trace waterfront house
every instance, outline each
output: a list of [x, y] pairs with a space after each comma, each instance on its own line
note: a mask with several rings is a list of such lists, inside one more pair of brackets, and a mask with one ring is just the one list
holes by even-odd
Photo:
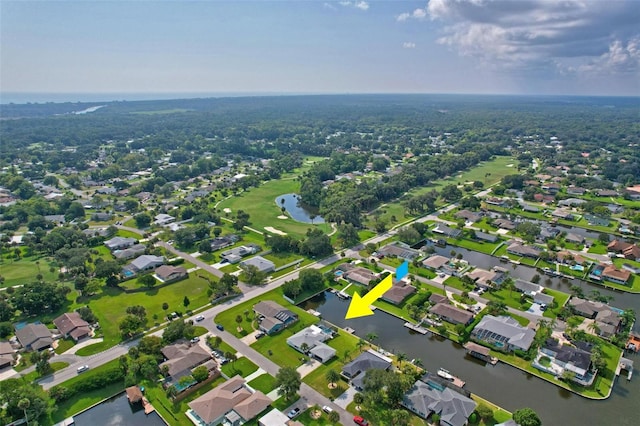
[[473, 320], [474, 316], [473, 314], [465, 310], [458, 308], [447, 303], [439, 303], [429, 308], [429, 313], [434, 315], [445, 321], [449, 322], [453, 324], [462, 324], [466, 326]]
[[382, 295], [381, 299], [393, 304], [398, 305], [417, 290], [415, 287], [401, 280], [393, 283], [392, 287]]
[[576, 198], [568, 198], [566, 199], [561, 200], [557, 203], [559, 207], [572, 207], [579, 206], [587, 202], [584, 200]]
[[599, 217], [591, 214], [585, 213], [583, 216], [584, 219], [587, 220], [588, 224], [591, 225], [604, 227], [608, 227], [610, 223], [609, 219]]
[[451, 260], [446, 257], [439, 255], [433, 255], [428, 258], [422, 261], [422, 264], [427, 268], [434, 271], [438, 271]]
[[601, 190], [596, 190], [596, 195], [600, 197], [616, 197], [618, 196], [618, 192], [614, 190], [604, 189], [599, 189]]
[[216, 426], [222, 424], [226, 426], [238, 426], [251, 420], [269, 407], [272, 401], [260, 391], [254, 391], [246, 385], [245, 380], [239, 376], [235, 376], [227, 381], [189, 403], [190, 410], [185, 413], [196, 426]]
[[485, 202], [490, 205], [501, 206], [503, 206], [505, 202], [504, 199], [497, 197], [489, 197], [485, 199]]
[[104, 244], [110, 251], [121, 250], [126, 249], [132, 246], [138, 242], [138, 240], [134, 238], [126, 238], [117, 236], [105, 241]]
[[16, 336], [20, 344], [27, 350], [39, 351], [51, 347], [54, 340], [50, 330], [43, 324], [28, 324], [16, 330]]
[[377, 250], [378, 253], [384, 255], [384, 256], [401, 258], [410, 262], [420, 256], [420, 251], [410, 248], [407, 244], [400, 242], [393, 242]]
[[454, 229], [447, 226], [439, 222], [433, 230], [434, 233], [441, 234], [451, 238], [457, 238], [461, 236], [462, 232], [461, 230]]
[[577, 297], [572, 297], [568, 302], [569, 306], [573, 309], [575, 313], [586, 318], [595, 319], [598, 312], [606, 310], [612, 310], [611, 306], [608, 305], [602, 302], [598, 302], [584, 299]]
[[472, 271], [465, 274], [469, 278], [474, 281], [477, 286], [487, 289], [495, 285], [499, 286], [503, 282], [505, 277], [505, 273], [501, 271], [497, 271], [494, 269], [489, 271], [481, 268], [477, 268]]
[[485, 315], [475, 327], [472, 332], [472, 336], [477, 339], [488, 343], [494, 346], [507, 351], [520, 350], [527, 351], [533, 342], [535, 335], [535, 331], [522, 326], [513, 318], [506, 316], [502, 316], [498, 317], [490, 315]]
[[385, 370], [389, 369], [392, 364], [392, 360], [390, 358], [370, 349], [364, 352], [363, 352], [354, 360], [346, 364], [342, 369], [341, 374], [358, 390], [363, 390], [363, 380], [367, 370], [378, 369]]
[[333, 333], [327, 329], [319, 327], [315, 325], [311, 325], [297, 333], [287, 339], [287, 344], [302, 353], [307, 354], [316, 359], [321, 363], [325, 363], [336, 355], [336, 350], [323, 342], [329, 340], [333, 337]]
[[558, 218], [571, 221], [574, 218], [572, 213], [569, 211], [562, 208], [558, 208], [551, 213], [552, 216]]
[[184, 267], [167, 265], [163, 265], [158, 267], [155, 271], [155, 277], [161, 281], [165, 283], [176, 281], [183, 279], [188, 277], [188, 272]]
[[492, 234], [480, 231], [474, 231], [473, 235], [475, 239], [488, 242], [490, 243], [494, 243], [498, 240], [497, 236]]
[[429, 302], [433, 305], [440, 303], [449, 303], [449, 300], [447, 296], [435, 293], [434, 294], [433, 292], [429, 298]]
[[585, 243], [585, 238], [581, 235], [576, 234], [572, 233], [567, 233], [565, 237], [565, 241], [568, 243], [576, 244], [580, 245]]
[[514, 286], [516, 290], [526, 295], [527, 296], [532, 297], [537, 294], [542, 292], [544, 288], [543, 286], [527, 281], [518, 279], [514, 282]]
[[627, 270], [623, 270], [619, 269], [614, 265], [606, 265], [602, 271], [601, 275], [603, 279], [611, 281], [619, 284], [626, 285], [629, 281], [631, 277], [631, 272]]
[[507, 247], [507, 252], [519, 256], [533, 258], [538, 258], [543, 251], [536, 247], [525, 245], [519, 242], [514, 242]]
[[351, 282], [365, 286], [368, 286], [371, 281], [377, 279], [377, 275], [373, 272], [365, 268], [359, 267], [350, 268], [341, 276]]
[[[584, 342], [575, 342], [581, 347], [576, 347], [566, 344], [560, 344], [557, 339], [549, 338], [545, 342], [539, 349], [539, 353], [532, 365], [538, 369], [552, 374], [557, 377], [562, 377], [567, 372], [571, 373], [572, 380], [584, 386], [590, 386], [596, 377], [590, 369], [591, 365], [591, 352], [592, 344]], [[545, 357], [550, 358], [545, 365], [541, 362], [541, 358]]]
[[58, 330], [65, 338], [70, 337], [76, 342], [91, 335], [91, 329], [88, 323], [80, 317], [79, 312], [73, 312], [69, 313], [64, 313], [52, 321]]
[[181, 377], [190, 375], [192, 370], [201, 365], [207, 363], [209, 371], [215, 369], [216, 365], [209, 352], [199, 345], [190, 345], [186, 343], [177, 343], [163, 347], [161, 350], [165, 360], [158, 367], [162, 370], [165, 365], [168, 369], [167, 376], [173, 382], [178, 382]]
[[275, 302], [270, 300], [261, 301], [254, 305], [253, 309], [259, 319], [259, 328], [266, 333], [270, 335], [275, 333], [287, 327], [298, 320], [298, 316], [290, 310], [286, 309]]
[[572, 185], [568, 187], [567, 186], [566, 193], [572, 195], [584, 195], [586, 191], [586, 189], [585, 188], [573, 186]]
[[275, 264], [271, 261], [260, 256], [256, 256], [240, 262], [239, 265], [241, 268], [245, 269], [249, 266], [253, 266], [260, 272], [267, 273], [271, 272], [275, 270]]
[[440, 418], [440, 424], [448, 426], [463, 426], [468, 424], [468, 418], [475, 410], [477, 403], [468, 397], [447, 387], [440, 386], [434, 383], [427, 384], [419, 379], [410, 390], [405, 395], [401, 404], [403, 406], [420, 417], [426, 420], [430, 415], [437, 414]]
[[563, 250], [556, 253], [556, 261], [560, 263], [566, 264], [570, 264], [572, 261], [580, 265], [584, 264], [586, 261], [586, 259], [580, 255], [575, 254], [569, 251]]
[[541, 210], [537, 207], [526, 203], [522, 203], [521, 207], [523, 211], [527, 212], [536, 213], [537, 213]]

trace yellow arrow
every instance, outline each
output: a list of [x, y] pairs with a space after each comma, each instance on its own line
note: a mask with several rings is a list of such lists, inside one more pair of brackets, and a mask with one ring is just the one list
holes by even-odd
[[362, 297], [356, 292], [353, 294], [353, 298], [350, 303], [345, 319], [349, 319], [372, 315], [375, 313], [370, 308], [371, 305], [393, 286], [393, 276], [390, 274], [385, 278], [364, 296]]

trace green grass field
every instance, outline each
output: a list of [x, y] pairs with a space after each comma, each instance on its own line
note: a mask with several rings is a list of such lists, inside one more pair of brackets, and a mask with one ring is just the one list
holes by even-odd
[[[197, 275], [203, 275], [213, 280], [213, 276], [203, 271], [190, 274], [189, 278], [159, 289], [152, 289], [148, 291], [136, 293], [125, 293], [117, 289], [104, 287], [102, 292], [88, 300], [88, 304], [99, 319], [105, 342], [101, 345], [111, 346], [120, 340], [118, 325], [119, 321], [126, 316], [126, 308], [135, 305], [145, 306], [150, 325], [154, 325], [153, 315], [157, 314], [161, 322], [168, 312], [177, 311], [185, 311], [183, 304], [184, 295], [188, 297], [190, 301], [189, 309], [195, 309], [209, 302], [207, 294], [208, 282]], [[169, 306], [168, 310], [164, 311], [161, 305], [166, 302]]]
[[270, 181], [256, 188], [251, 188], [247, 191], [230, 198], [220, 203], [217, 207], [221, 210], [228, 208], [232, 211], [229, 217], [232, 218], [238, 210], [242, 210], [246, 212], [250, 215], [250, 227], [262, 232], [266, 232], [264, 227], [273, 227], [278, 230], [285, 232], [297, 238], [303, 237], [308, 229], [312, 227], [317, 227], [321, 229], [326, 233], [330, 233], [330, 227], [326, 224], [317, 224], [313, 225], [295, 221], [291, 218], [285, 219], [278, 219], [277, 217], [283, 214], [276, 202], [277, 197], [289, 193], [294, 193], [298, 191], [299, 187], [299, 183], [293, 179], [280, 179]]
[[276, 388], [275, 386], [276, 380], [273, 376], [265, 373], [257, 377], [248, 383], [248, 385], [257, 390], [261, 391], [265, 394], [267, 394]]
[[[22, 258], [18, 260], [0, 259], [0, 276], [4, 277], [4, 281], [0, 287], [9, 287], [35, 281], [38, 274], [42, 274], [45, 281], [50, 282], [56, 281], [59, 270], [52, 258], [40, 256], [34, 256], [27, 258]], [[51, 267], [55, 268], [53, 272], [49, 272]]]
[[258, 366], [251, 361], [245, 357], [242, 357], [237, 360], [223, 365], [221, 369], [227, 376], [232, 377], [236, 375], [240, 375], [242, 377], [247, 377], [258, 369]]

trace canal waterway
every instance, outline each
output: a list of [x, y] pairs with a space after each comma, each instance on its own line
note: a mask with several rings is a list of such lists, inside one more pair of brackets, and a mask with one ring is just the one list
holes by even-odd
[[[611, 397], [605, 400], [591, 400], [578, 396], [534, 376], [502, 363], [493, 366], [467, 356], [461, 346], [448, 340], [435, 336], [430, 337], [412, 332], [403, 326], [404, 321], [380, 311], [371, 316], [348, 320], [344, 319], [349, 302], [340, 299], [327, 291], [304, 303], [303, 308], [312, 308], [320, 312], [323, 318], [340, 327], [352, 327], [357, 336], [364, 338], [368, 333], [375, 333], [379, 338], [374, 342], [389, 352], [406, 354], [409, 360], [419, 358], [427, 370], [434, 371], [444, 368], [466, 381], [466, 389], [511, 411], [524, 407], [530, 407], [539, 413], [544, 425], [551, 426], [617, 425], [622, 426], [635, 426], [639, 424], [636, 404], [640, 395], [640, 372], [635, 371], [631, 383], [624, 378], [618, 378]], [[636, 365], [640, 365], [640, 356], [630, 356]], [[628, 296], [638, 306], [640, 296]]]
[[[324, 223], [324, 219], [320, 216], [314, 213], [310, 208], [306, 207], [300, 203], [299, 196], [296, 194], [290, 193], [292, 194], [286, 194], [279, 196], [275, 199], [275, 203], [280, 207], [284, 207], [291, 218], [297, 221], [305, 223]], [[313, 220], [311, 219], [313, 215]]]
[[145, 415], [144, 410], [140, 404], [130, 405], [124, 392], [111, 398], [73, 417], [75, 426], [166, 426], [166, 424], [159, 415], [155, 412]]

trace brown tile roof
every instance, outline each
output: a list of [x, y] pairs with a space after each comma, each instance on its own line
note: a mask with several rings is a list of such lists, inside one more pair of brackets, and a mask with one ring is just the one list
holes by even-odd
[[156, 269], [155, 273], [158, 277], [164, 281], [168, 279], [168, 278], [172, 278], [171, 275], [175, 274], [177, 277], [184, 276], [188, 273], [184, 267], [179, 267], [168, 265], [162, 265]]
[[401, 303], [404, 299], [415, 292], [416, 288], [413, 286], [400, 281], [393, 284], [392, 288], [385, 292], [382, 298], [391, 302], [392, 303], [397, 304]]
[[169, 368], [169, 376], [175, 377], [182, 372], [188, 371], [197, 366], [211, 359], [211, 355], [199, 345], [190, 346], [184, 343], [177, 343], [179, 344], [170, 345], [162, 348], [162, 352], [167, 361], [160, 364], [160, 368], [166, 364]]
[[53, 338], [49, 329], [44, 324], [29, 324], [16, 331], [16, 336], [21, 344], [25, 347], [30, 346], [34, 350], [39, 350], [51, 345], [53, 342]]
[[245, 381], [240, 376], [236, 376], [227, 381], [201, 396], [188, 404], [191, 409], [206, 423], [210, 423], [224, 415], [230, 411], [239, 403], [251, 396], [251, 392], [244, 386]]
[[69, 313], [64, 313], [52, 321], [56, 326], [56, 327], [62, 334], [66, 335], [77, 328], [84, 327], [89, 328], [89, 324], [81, 318], [78, 312], [73, 312]]
[[430, 313], [437, 315], [447, 320], [458, 323], [465, 324], [473, 318], [473, 314], [461, 309], [448, 304], [443, 303], [439, 303], [429, 309]]
[[434, 255], [426, 259], [422, 262], [424, 266], [434, 269], [438, 269], [444, 265], [449, 262], [450, 259], [440, 255]]
[[266, 409], [270, 405], [272, 401], [265, 395], [260, 391], [256, 391], [249, 397], [235, 405], [234, 410], [237, 413], [244, 419], [248, 421], [248, 420], [252, 419]]
[[614, 265], [607, 265], [602, 272], [602, 276], [606, 278], [607, 277], [626, 282], [630, 279], [631, 275], [631, 271], [617, 269]]
[[141, 400], [143, 397], [142, 391], [140, 389], [137, 385], [135, 385], [125, 389], [127, 397], [130, 403], [135, 403]]

